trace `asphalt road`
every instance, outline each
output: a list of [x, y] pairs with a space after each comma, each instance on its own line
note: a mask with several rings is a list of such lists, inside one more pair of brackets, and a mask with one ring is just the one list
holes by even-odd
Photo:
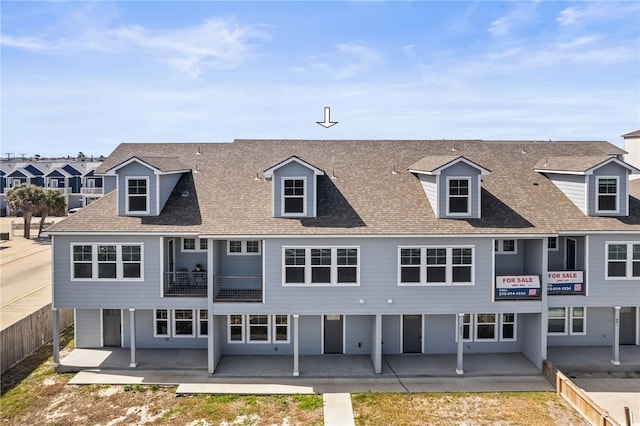
[[[4, 329], [18, 320], [51, 302], [51, 245], [48, 239], [39, 240], [35, 238], [27, 240], [19, 236], [11, 236], [11, 240], [0, 242], [0, 329]], [[31, 233], [33, 237], [37, 234], [37, 226], [36, 231]]]

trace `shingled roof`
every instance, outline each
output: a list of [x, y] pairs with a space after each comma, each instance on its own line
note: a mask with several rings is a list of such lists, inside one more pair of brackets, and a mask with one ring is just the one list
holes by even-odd
[[[104, 232], [123, 233], [138, 232], [161, 233], [173, 232], [196, 233], [203, 236], [332, 235], [402, 235], [537, 234], [591, 231], [640, 232], [640, 200], [630, 198], [630, 217], [587, 217], [547, 178], [533, 169], [541, 160], [553, 157], [604, 157], [623, 154], [622, 150], [607, 142], [555, 142], [458, 140], [454, 141], [430, 140], [237, 140], [232, 143], [187, 143], [121, 144], [99, 168], [103, 172], [141, 153], [149, 157], [175, 157], [192, 171], [183, 176], [160, 215], [154, 218], [123, 217], [116, 214], [116, 200], [114, 194], [107, 195], [68, 219], [55, 224], [51, 232]], [[451, 157], [452, 147], [461, 156], [492, 171], [482, 181], [482, 219], [436, 219], [418, 179], [406, 169], [425, 157]], [[318, 177], [318, 217], [308, 219], [274, 218], [271, 211], [272, 183], [261, 178], [263, 171], [294, 155], [328, 173]], [[181, 198], [182, 191], [189, 191], [189, 197]]]

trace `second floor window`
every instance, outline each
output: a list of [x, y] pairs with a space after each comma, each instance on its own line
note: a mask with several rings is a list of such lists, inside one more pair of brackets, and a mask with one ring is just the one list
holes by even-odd
[[473, 285], [473, 257], [474, 253], [472, 247], [399, 247], [399, 283], [406, 285]]
[[139, 244], [91, 244], [81, 245], [71, 245], [72, 257], [72, 265], [71, 272], [72, 280], [140, 280], [143, 276], [143, 264], [142, 259], [143, 247]]
[[517, 245], [516, 240], [510, 239], [506, 240], [495, 240], [495, 252], [505, 254], [513, 254], [517, 253]]
[[629, 279], [640, 279], [640, 243], [630, 243], [622, 242], [620, 243], [607, 243], [606, 246], [607, 257], [606, 278]]
[[127, 178], [127, 213], [148, 213], [148, 178]]
[[470, 213], [470, 179], [466, 178], [449, 178], [447, 181], [447, 214], [456, 215], [466, 215]]
[[284, 178], [283, 180], [282, 195], [282, 215], [304, 215], [306, 210], [305, 205], [305, 179], [296, 179]]
[[358, 248], [354, 247], [319, 247], [315, 248], [284, 248], [284, 284], [299, 284], [344, 285], [357, 285], [359, 281], [359, 263]]
[[610, 177], [606, 178], [597, 178], [597, 203], [596, 212], [618, 212], [618, 179], [615, 177]]

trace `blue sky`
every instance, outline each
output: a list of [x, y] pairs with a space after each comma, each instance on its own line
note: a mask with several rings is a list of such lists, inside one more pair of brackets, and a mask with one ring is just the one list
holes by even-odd
[[[108, 155], [120, 142], [173, 141], [229, 141], [239, 138], [380, 139], [472, 139], [608, 140], [621, 146], [621, 134], [640, 129], [640, 5], [636, 2], [477, 1], [421, 2], [212, 2], [27, 2], [4, 1], [1, 5], [1, 152], [19, 155]], [[331, 120], [340, 122], [327, 130], [314, 122], [323, 120], [323, 107], [331, 107]]]

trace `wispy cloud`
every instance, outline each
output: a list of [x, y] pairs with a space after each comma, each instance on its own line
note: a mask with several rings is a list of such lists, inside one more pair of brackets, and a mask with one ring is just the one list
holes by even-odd
[[381, 55], [361, 41], [351, 41], [346, 43], [341, 43], [335, 46], [335, 50], [327, 54], [318, 55], [310, 58], [313, 67], [324, 69], [330, 74], [333, 79], [338, 80], [349, 78], [361, 73], [369, 69], [375, 64], [381, 60]]
[[514, 27], [519, 27], [524, 23], [532, 20], [535, 15], [536, 2], [532, 3], [516, 3], [512, 9], [504, 15], [492, 21], [488, 31], [494, 36], [501, 36], [506, 35], [511, 32]]
[[264, 27], [241, 24], [233, 18], [208, 18], [198, 25], [165, 31], [149, 29], [139, 25], [123, 26], [98, 31], [90, 30], [72, 37], [18, 36], [2, 34], [0, 42], [4, 47], [31, 51], [37, 53], [60, 54], [69, 54], [91, 50], [114, 53], [141, 53], [192, 76], [197, 76], [209, 68], [228, 69], [237, 67], [255, 54], [254, 44], [271, 38]]
[[556, 22], [563, 26], [575, 26], [582, 25], [593, 22], [600, 22], [607, 20], [618, 18], [627, 18], [631, 14], [635, 14], [636, 18], [640, 11], [640, 7], [636, 2], [610, 4], [610, 2], [602, 3], [595, 3], [587, 2], [586, 4], [567, 7], [560, 12], [556, 18]]

